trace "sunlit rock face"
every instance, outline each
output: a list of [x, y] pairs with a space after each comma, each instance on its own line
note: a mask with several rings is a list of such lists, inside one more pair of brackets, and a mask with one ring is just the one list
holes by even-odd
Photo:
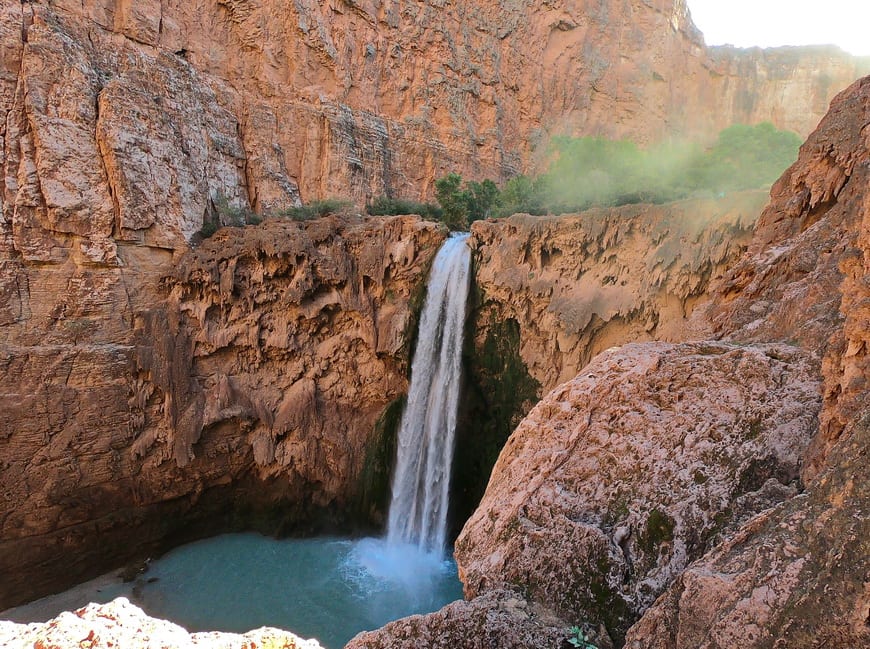
[[109, 649], [116, 647], [143, 649], [154, 647], [172, 647], [176, 649], [219, 647], [223, 649], [322, 649], [317, 640], [304, 640], [287, 631], [265, 627], [242, 634], [212, 632], [188, 633], [185, 629], [166, 621], [151, 618], [125, 598], [119, 598], [107, 604], [91, 604], [74, 612], [66, 612], [47, 622], [26, 625], [0, 621], [0, 643], [8, 647], [41, 647], [45, 649], [65, 649], [84, 646], [94, 649]]
[[45, 0], [5, 4], [0, 11], [2, 105], [6, 202], [17, 205], [16, 230], [21, 249], [44, 257], [62, 232], [88, 236], [95, 242], [81, 253], [96, 259], [111, 258], [113, 228], [126, 238], [164, 242], [195, 233], [214, 195], [263, 211], [336, 194], [361, 201], [383, 193], [413, 197], [432, 194], [434, 179], [450, 170], [468, 176], [500, 179], [542, 164], [551, 134], [598, 135], [647, 143], [674, 136], [708, 139], [730, 123], [768, 120], [806, 135], [823, 115], [831, 96], [857, 78], [865, 63], [833, 49], [736, 50], [706, 47], [682, 0], [620, 3], [579, 0], [499, 2], [371, 1], [350, 3], [273, 0], [169, 1]]
[[416, 217], [359, 218], [349, 216], [302, 223], [276, 219], [255, 227], [224, 228], [197, 248], [183, 254], [144, 246], [119, 245], [119, 265], [37, 264], [5, 250], [4, 275], [0, 412], [3, 500], [0, 506], [0, 604], [2, 608], [94, 575], [129, 559], [214, 530], [252, 527], [267, 532], [304, 530], [319, 524], [380, 519], [389, 478], [390, 453], [381, 451], [383, 431], [376, 423], [389, 403], [407, 391], [407, 347], [412, 332], [412, 298], [422, 291], [430, 262], [447, 232]]

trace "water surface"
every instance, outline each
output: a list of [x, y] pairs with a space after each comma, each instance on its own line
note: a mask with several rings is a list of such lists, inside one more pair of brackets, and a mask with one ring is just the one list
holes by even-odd
[[432, 612], [463, 596], [453, 560], [421, 552], [412, 545], [389, 545], [380, 539], [360, 539], [324, 538], [276, 540], [252, 533], [224, 535], [185, 545], [150, 563], [149, 569], [132, 583], [122, 584], [112, 578], [93, 581], [91, 588], [76, 589], [11, 611], [9, 618], [27, 622], [53, 616], [51, 600], [59, 598], [67, 610], [94, 601], [108, 601], [123, 594], [152, 616], [170, 620], [192, 631], [210, 630], [244, 632], [264, 625], [286, 629], [304, 638], [317, 638], [326, 649], [339, 649], [359, 631], [376, 629], [390, 621], [416, 613]]

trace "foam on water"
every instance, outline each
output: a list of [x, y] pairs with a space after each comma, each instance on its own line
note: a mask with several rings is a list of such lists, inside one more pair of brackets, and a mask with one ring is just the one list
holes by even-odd
[[325, 538], [276, 540], [252, 533], [223, 535], [183, 546], [152, 562], [148, 571], [132, 583], [122, 584], [119, 578], [102, 578], [81, 587], [5, 612], [2, 617], [22, 622], [43, 621], [93, 601], [104, 602], [123, 595], [153, 616], [170, 620], [192, 631], [210, 630], [244, 632], [262, 625], [287, 629], [303, 637], [316, 637], [327, 649], [338, 649], [360, 631], [376, 629], [391, 621], [411, 614], [431, 612], [463, 596], [454, 561], [435, 554], [422, 553], [413, 546], [391, 546], [381, 539], [359, 539]]

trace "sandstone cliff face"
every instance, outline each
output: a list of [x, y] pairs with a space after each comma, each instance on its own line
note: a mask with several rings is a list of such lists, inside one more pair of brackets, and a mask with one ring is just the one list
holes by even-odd
[[694, 315], [705, 301], [709, 284], [741, 256], [751, 237], [751, 228], [766, 199], [763, 192], [746, 192], [717, 201], [693, 200], [661, 205], [632, 205], [556, 217], [513, 216], [507, 219], [474, 222], [471, 229], [477, 282], [471, 299], [465, 363], [466, 391], [460, 408], [451, 508], [457, 534], [479, 503], [496, 460], [509, 435], [542, 395], [575, 375], [603, 349], [633, 341], [656, 340], [677, 341], [700, 337], [708, 327]]
[[183, 254], [128, 244], [118, 246], [118, 265], [41, 264], [7, 254], [2, 293], [7, 316], [2, 325], [0, 475], [4, 497], [0, 517], [0, 607], [12, 605], [190, 536], [241, 525], [293, 531], [322, 518], [345, 521], [356, 510], [361, 520], [376, 518], [389, 472], [390, 444], [375, 424], [388, 405], [406, 391], [407, 344], [411, 329], [413, 295], [422, 289], [431, 259], [446, 234], [439, 226], [409, 216], [366, 220], [349, 217], [299, 224], [275, 219], [257, 227], [225, 228], [198, 248]]
[[150, 0], [133, 3], [116, 0], [44, 0], [5, 4], [0, 11], [0, 144], [3, 148], [5, 220], [15, 226], [18, 250], [44, 258], [73, 237], [88, 239], [80, 253], [87, 258], [112, 260], [111, 237], [165, 243], [196, 232], [217, 198], [262, 212], [334, 194], [362, 200], [384, 193], [413, 197], [431, 194], [433, 180], [448, 171], [502, 179], [539, 163], [551, 134], [602, 135], [648, 142], [672, 135], [707, 138], [731, 122], [768, 120], [805, 134], [817, 123], [833, 94], [857, 77], [865, 63], [833, 50], [779, 51], [706, 49], [681, 0], [632, 1], [622, 4], [584, 0], [498, 3], [382, 0], [313, 2], [298, 0]]
[[[870, 58], [855, 59], [844, 57], [842, 51], [833, 46], [784, 47], [762, 49], [758, 48], [741, 49], [729, 46], [709, 47], [711, 83], [717, 88], [719, 120], [723, 115], [730, 117], [732, 122], [753, 123], [772, 121], [780, 127], [807, 136], [815, 129], [821, 119], [828, 111], [831, 99], [846, 86], [841, 80], [855, 79], [870, 72]], [[730, 124], [720, 121], [724, 127]]]
[[68, 649], [72, 647], [87, 647], [91, 649], [111, 649], [116, 646], [131, 649], [150, 649], [156, 647], [170, 647], [177, 649], [200, 647], [220, 647], [224, 649], [322, 649], [316, 640], [304, 640], [286, 631], [265, 627], [243, 634], [204, 632], [191, 634], [182, 628], [169, 622], [148, 617], [143, 611], [124, 598], [119, 598], [107, 604], [91, 604], [74, 612], [65, 612], [49, 622], [24, 625], [0, 621], [0, 642], [6, 647], [40, 647], [44, 649]]

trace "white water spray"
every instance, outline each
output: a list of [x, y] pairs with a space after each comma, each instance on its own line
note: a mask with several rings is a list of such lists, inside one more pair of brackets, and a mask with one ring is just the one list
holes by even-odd
[[410, 388], [398, 435], [398, 451], [387, 530], [387, 540], [390, 545], [413, 545], [426, 553], [441, 553], [445, 548], [449, 486], [460, 385], [463, 332], [470, 271], [470, 250], [466, 242], [468, 234], [452, 235], [437, 253], [429, 278], [426, 297], [421, 316], [417, 345], [412, 364]]

